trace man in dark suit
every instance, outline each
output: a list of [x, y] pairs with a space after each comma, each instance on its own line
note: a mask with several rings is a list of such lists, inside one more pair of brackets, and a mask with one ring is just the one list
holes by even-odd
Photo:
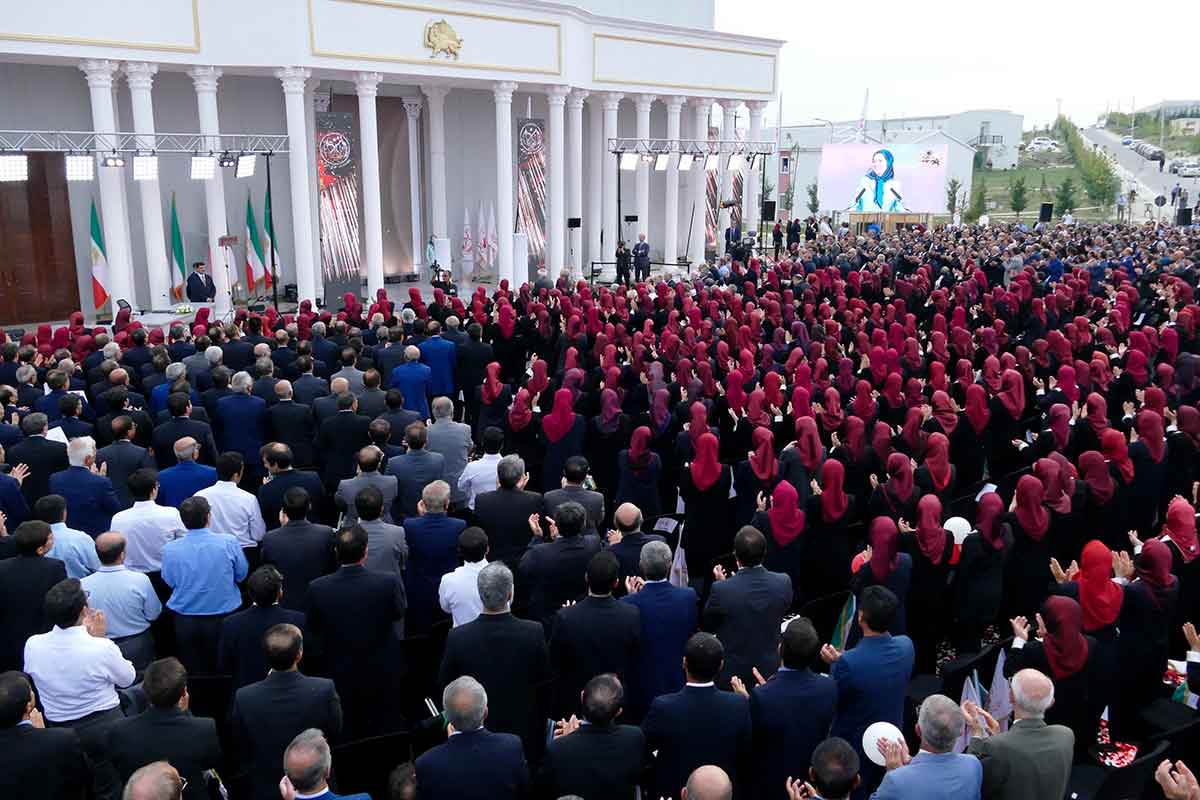
[[664, 537], [658, 534], [647, 534], [642, 532], [643, 516], [637, 506], [631, 503], [624, 503], [615, 511], [613, 519], [615, 531], [610, 531], [608, 537], [609, 550], [617, 557], [620, 567], [622, 586], [618, 587], [618, 594], [622, 593], [627, 578], [640, 576], [646, 578], [640, 571], [640, 560], [643, 547], [650, 542], [665, 542]]
[[292, 451], [288, 445], [278, 442], [272, 442], [263, 446], [261, 453], [268, 477], [257, 491], [261, 513], [269, 530], [280, 523], [280, 511], [284, 508], [286, 492], [297, 487], [304, 489], [307, 495], [308, 506], [307, 517], [313, 521], [333, 521], [332, 516], [327, 513], [324, 489], [320, 476], [314, 471], [294, 468]]
[[520, 739], [508, 733], [496, 732], [484, 727], [485, 720], [490, 722], [488, 693], [480, 681], [469, 675], [462, 675], [446, 685], [442, 698], [449, 736], [446, 742], [420, 756], [415, 764], [418, 800], [520, 800], [528, 795], [529, 775]]
[[137, 446], [150, 449], [153, 445], [154, 422], [146, 412], [133, 406], [128, 390], [124, 386], [110, 389], [104, 396], [108, 413], [98, 419], [95, 428], [95, 436], [98, 446], [103, 447], [113, 443], [117, 438], [113, 430], [113, 421], [121, 416], [128, 416], [134, 424], [135, 430], [132, 440]]
[[294, 486], [284, 493], [280, 527], [268, 531], [261, 544], [262, 563], [275, 565], [286, 576], [280, 606], [302, 612], [307, 606], [309, 585], [317, 578], [333, 573], [337, 568], [334, 531], [330, 527], [309, 522], [310, 507], [309, 494], [304, 488]]
[[252, 603], [250, 607], [226, 617], [221, 624], [217, 663], [219, 674], [232, 674], [234, 689], [266, 678], [268, 668], [262, 646], [263, 637], [266, 631], [277, 624], [290, 624], [302, 628], [305, 620], [303, 613], [285, 608], [281, 604], [284, 579], [279, 570], [274, 565], [263, 565], [256, 569], [247, 580], [245, 587]]
[[210, 424], [190, 419], [192, 408], [190, 400], [187, 395], [181, 393], [168, 396], [167, 409], [171, 419], [154, 427], [153, 446], [156, 464], [161, 471], [176, 464], [173, 447], [177, 440], [187, 437], [194, 438], [200, 447], [199, 462], [210, 466], [214, 466], [217, 451]]
[[377, 419], [388, 421], [390, 428], [390, 440], [392, 444], [404, 444], [404, 433], [408, 425], [422, 421], [419, 414], [404, 408], [404, 395], [399, 389], [389, 389], [385, 394], [386, 411], [377, 416]]
[[298, 355], [294, 347], [290, 346], [289, 335], [286, 330], [276, 330], [274, 336], [274, 348], [270, 357], [275, 367], [281, 375], [290, 375], [292, 366]]
[[316, 398], [311, 402], [318, 429], [319, 430], [323, 422], [339, 412], [338, 401], [343, 395], [350, 394], [349, 383], [345, 378], [334, 378], [330, 383], [330, 393]]
[[562, 488], [546, 492], [543, 496], [544, 512], [551, 517], [560, 504], [567, 502], [575, 502], [583, 506], [587, 514], [587, 522], [584, 529], [585, 534], [598, 535], [602, 529], [605, 516], [604, 494], [587, 489], [583, 485], [588, 475], [589, 463], [584, 456], [572, 456], [564, 463], [564, 476], [562, 480]]
[[648, 542], [642, 549], [639, 560], [641, 577], [627, 578], [625, 582], [630, 592], [622, 600], [639, 608], [641, 629], [638, 667], [632, 679], [632, 697], [628, 703], [633, 719], [640, 720], [656, 697], [677, 692], [684, 687], [684, 675], [680, 666], [687, 642], [698, 626], [698, 598], [693, 588], [672, 586], [668, 580], [672, 562], [672, 553], [666, 542]]
[[803, 765], [809, 764], [816, 746], [826, 738], [836, 710], [837, 686], [830, 677], [812, 672], [812, 667], [818, 660], [821, 643], [815, 628], [807, 618], [793, 619], [783, 634], [779, 648], [782, 666], [769, 680], [759, 682], [760, 673], [756, 672], [757, 686], [749, 691], [739, 678], [733, 677], [733, 690], [749, 699], [754, 738], [756, 797], [788, 800], [785, 784], [788, 778], [803, 772]]
[[624, 683], [635, 670], [641, 632], [640, 613], [636, 607], [618, 601], [611, 595], [620, 578], [617, 560], [611, 553], [600, 551], [592, 557], [586, 568], [587, 596], [570, 606], [562, 608], [557, 612], [549, 647], [551, 664], [557, 676], [555, 696], [556, 716], [566, 718], [578, 709], [579, 695], [588, 681], [602, 673], [612, 673]]
[[51, 475], [48, 488], [51, 493], [60, 495], [66, 500], [68, 513], [73, 527], [94, 537], [111, 529], [111, 519], [113, 514], [121, 510], [112, 482], [104, 473], [103, 469], [95, 468], [96, 451], [94, 441], [89, 437], [82, 437], [71, 441], [68, 445], [68, 455], [70, 466], [65, 470]]
[[206, 272], [206, 265], [202, 262], [197, 262], [192, 265], [193, 272], [188, 276], [187, 285], [187, 296], [189, 301], [194, 303], [211, 302], [215, 299], [215, 285], [211, 277]]
[[231, 380], [231, 394], [217, 402], [217, 419], [220, 432], [222, 452], [231, 451], [242, 453], [248, 474], [261, 474], [260, 451], [263, 444], [266, 412], [266, 402], [250, 393], [252, 381], [247, 373], [237, 373]]
[[337, 541], [339, 568], [335, 573], [314, 580], [310, 583], [307, 610], [307, 631], [311, 634], [314, 654], [321, 656], [327, 673], [333, 678], [346, 711], [348, 736], [359, 738], [394, 730], [400, 722], [395, 704], [395, 678], [399, 674], [400, 642], [403, 638], [406, 599], [404, 586], [399, 576], [366, 568], [369, 536], [360, 526], [340, 532]]
[[380, 374], [390, 376], [393, 369], [403, 363], [404, 358], [402, 342], [404, 335], [403, 328], [397, 326], [389, 330], [386, 345], [381, 341], [375, 348], [375, 365]]
[[697, 633], [688, 640], [684, 662], [687, 684], [680, 692], [655, 698], [642, 725], [648, 753], [657, 753], [654, 759], [651, 796], [673, 796], [697, 767], [714, 764], [724, 770], [736, 786], [746, 772], [752, 749], [752, 728], [748, 702], [737, 694], [718, 690], [713, 683], [723, 668], [723, 646], [716, 636], [706, 633]]
[[222, 363], [234, 373], [249, 369], [254, 360], [253, 350], [255, 345], [241, 336], [241, 331], [235, 326], [227, 326], [225, 330], [228, 340], [220, 345], [223, 353]]
[[157, 761], [166, 761], [176, 768], [187, 784], [182, 796], [182, 800], [208, 800], [204, 772], [221, 766], [221, 748], [214, 719], [192, 716], [188, 710], [190, 699], [187, 689], [187, 672], [178, 659], [172, 657], [152, 662], [146, 670], [142, 686], [150, 704], [149, 708], [136, 716], [117, 721], [109, 729], [106, 745], [112, 762], [124, 783], [139, 768]]
[[497, 466], [497, 490], [478, 495], [475, 499], [475, 517], [488, 535], [492, 559], [504, 561], [511, 569], [515, 569], [530, 540], [530, 517], [543, 511], [543, 499], [541, 495], [524, 489], [528, 479], [524, 462], [519, 456], [511, 455], [500, 460]]
[[773, 675], [779, 664], [778, 647], [782, 618], [791, 606], [793, 595], [791, 580], [787, 574], [770, 572], [762, 566], [767, 544], [761, 532], [751, 526], [743, 526], [735, 536], [734, 550], [739, 570], [727, 578], [722, 567], [714, 567], [714, 582], [704, 613], [704, 627], [718, 636], [726, 649], [725, 667], [720, 680], [722, 686], [729, 684], [731, 677], [738, 676], [744, 684], [752, 684], [755, 668], [765, 677]]
[[216, 366], [211, 372], [211, 385], [201, 391], [201, 405], [210, 420], [215, 420], [217, 416], [216, 411], [218, 401], [232, 393], [228, 387], [233, 374], [226, 366]]
[[357, 468], [356, 457], [359, 450], [369, 443], [369, 420], [355, 413], [357, 398], [350, 391], [336, 397], [337, 413], [320, 423], [317, 439], [317, 457], [323, 463], [322, 478], [327, 491], [331, 496], [336, 490], [339, 482], [355, 475]]
[[130, 339], [132, 346], [125, 350], [121, 356], [120, 361], [129, 371], [130, 379], [135, 387], [139, 385], [142, 372], [142, 367], [151, 362], [152, 354], [147, 344], [148, 334], [146, 328], [138, 328], [130, 333]]
[[363, 391], [359, 396], [359, 400], [357, 413], [361, 414], [369, 419], [373, 419], [386, 411], [386, 391], [380, 388], [382, 379], [378, 370], [374, 369], [365, 370], [363, 377], [364, 387]]
[[25, 438], [10, 449], [6, 455], [7, 463], [15, 465], [24, 464], [30, 472], [21, 483], [21, 490], [29, 506], [49, 492], [50, 475], [67, 469], [70, 465], [65, 444], [45, 438], [48, 431], [48, 420], [45, 414], [36, 412], [26, 415], [21, 422], [21, 428]]
[[586, 523], [586, 513], [580, 504], [570, 502], [559, 506], [554, 517], [549, 520], [549, 537], [543, 537], [538, 516], [531, 517], [528, 524], [534, 541], [521, 559], [518, 573], [521, 587], [530, 597], [528, 612], [529, 618], [542, 621], [548, 632], [555, 613], [567, 602], [577, 600], [585, 594], [587, 566], [593, 556], [600, 551], [602, 546], [598, 536], [583, 536], [583, 528]]
[[400, 519], [417, 515], [417, 504], [426, 485], [442, 477], [444, 470], [444, 457], [440, 454], [427, 450], [428, 432], [424, 422], [410, 424], [405, 432], [405, 440], [409, 451], [400, 457], [389, 459], [386, 474], [395, 476], [398, 481], [398, 493], [393, 511], [393, 518], [398, 524]]
[[122, 415], [112, 421], [112, 429], [116, 438], [113, 443], [100, 449], [97, 453], [96, 462], [105, 472], [112, 484], [117, 496], [121, 510], [131, 508], [133, 501], [127, 482], [129, 476], [140, 468], [155, 468], [152, 452], [132, 442], [137, 432], [137, 427], [131, 417]]
[[62, 433], [69, 439], [94, 435], [94, 427], [92, 423], [84, 421], [80, 417], [83, 401], [78, 395], [68, 393], [59, 398], [58, 404], [59, 412], [59, 417], [54, 426], [61, 429]]
[[0, 796], [25, 800], [81, 800], [88, 795], [92, 783], [89, 766], [75, 729], [65, 727], [46, 728], [42, 715], [36, 705], [37, 700], [27, 676], [14, 670], [0, 674]]
[[443, 396], [453, 399], [456, 395], [455, 371], [456, 373], [457, 348], [455, 344], [442, 336], [440, 323], [435, 320], [429, 322], [426, 329], [428, 336], [419, 346], [422, 362], [431, 369], [431, 393], [434, 397]]
[[313, 446], [317, 430], [311, 407], [294, 401], [292, 384], [286, 380], [279, 380], [274, 387], [277, 402], [266, 408], [266, 435], [269, 441], [283, 443], [290, 447], [294, 464], [302, 469], [314, 466], [316, 458]]
[[195, 345], [187, 340], [188, 330], [183, 324], [173, 324], [169, 330], [169, 336], [170, 342], [167, 346], [168, 355], [173, 362], [181, 362], [187, 357], [197, 352]]
[[555, 798], [571, 795], [632, 800], [641, 779], [645, 755], [645, 737], [638, 726], [616, 724], [623, 709], [624, 693], [621, 681], [613, 674], [607, 673], [591, 678], [583, 688], [581, 698], [583, 725], [577, 717], [559, 724], [555, 739], [549, 744], [536, 781], [536, 796]]
[[538, 687], [551, 676], [544, 633], [540, 623], [515, 618], [510, 611], [513, 597], [513, 575], [503, 563], [491, 563], [478, 574], [478, 586], [483, 612], [473, 621], [454, 628], [449, 632], [439, 672], [439, 685], [446, 686], [459, 676], [472, 675], [492, 694], [493, 701], [487, 721], [488, 730], [515, 734], [521, 737], [527, 754], [539, 753], [544, 739], [545, 705], [538, 700]]
[[369, 487], [377, 488], [384, 499], [379, 519], [388, 524], [393, 524], [393, 508], [398, 492], [398, 481], [394, 476], [381, 473], [383, 453], [378, 447], [368, 445], [360, 450], [356, 457], [358, 472], [354, 477], [340, 481], [334, 496], [335, 506], [344, 513], [344, 527], [358, 523], [358, 515], [355, 501], [361, 491]]
[[310, 356], [300, 355], [293, 364], [294, 368], [300, 375], [295, 381], [293, 387], [295, 402], [310, 406], [315, 398], [328, 396], [330, 392], [329, 382], [315, 375], [313, 360]]
[[477, 323], [472, 323], [467, 327], [468, 339], [464, 346], [459, 348], [457, 354], [458, 375], [456, 381], [456, 386], [463, 387], [466, 407], [466, 422], [474, 428], [478, 413], [478, 398], [473, 388], [482, 384], [486, 376], [486, 366], [494, 360], [492, 345], [482, 341], [483, 328]]
[[406, 626], [410, 634], [427, 630], [432, 624], [439, 610], [438, 593], [442, 575], [453, 572], [458, 565], [457, 553], [459, 536], [466, 526], [465, 520], [449, 517], [450, 488], [444, 481], [438, 480], [427, 485], [418, 504], [418, 515], [405, 520], [404, 525], [408, 554], [405, 581], [409, 605]]
[[17, 557], [0, 560], [0, 670], [22, 669], [26, 639], [36, 634], [44, 633], [50, 629], [44, 606], [45, 595], [49, 589], [67, 577], [64, 563], [58, 559], [44, 557], [53, 545], [52, 533], [48, 524], [35, 520], [29, 520], [18, 526], [12, 534], [16, 547]]
[[269, 356], [261, 356], [256, 359], [252, 372], [253, 381], [251, 385], [251, 395], [260, 398], [269, 406], [277, 402], [275, 390], [278, 380], [275, 376], [276, 367]]
[[230, 710], [230, 718], [235, 751], [243, 767], [249, 771], [253, 798], [273, 798], [278, 797], [284, 751], [297, 734], [311, 728], [320, 729], [327, 738], [336, 741], [342, 729], [342, 707], [332, 680], [304, 676], [297, 670], [304, 653], [304, 642], [300, 629], [292, 625], [277, 625], [266, 632], [263, 643], [270, 672], [264, 680], [236, 690]]

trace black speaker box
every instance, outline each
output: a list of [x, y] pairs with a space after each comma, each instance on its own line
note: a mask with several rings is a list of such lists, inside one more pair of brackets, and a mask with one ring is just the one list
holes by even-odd
[[776, 216], [776, 202], [773, 200], [767, 200], [762, 202], [761, 213], [761, 220], [774, 221]]
[[1183, 207], [1178, 209], [1177, 213], [1176, 222], [1176, 226], [1189, 226], [1193, 224], [1193, 209], [1189, 207]]
[[576, 217], [572, 217], [567, 219], [567, 229], [576, 229], [581, 228], [581, 218]]
[[1040, 207], [1039, 222], [1047, 223], [1051, 221], [1053, 214], [1053, 203], [1042, 203]]
[[298, 302], [298, 289], [296, 283], [287, 283], [284, 288], [284, 299], [288, 302]]

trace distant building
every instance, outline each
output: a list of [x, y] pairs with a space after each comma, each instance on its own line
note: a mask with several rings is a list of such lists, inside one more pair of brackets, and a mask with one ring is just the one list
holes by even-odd
[[1167, 116], [1185, 114], [1193, 116], [1200, 115], [1200, 98], [1191, 100], [1167, 100], [1137, 109], [1136, 114], [1157, 114], [1161, 112]]
[[1171, 135], [1176, 135], [1191, 136], [1200, 135], [1200, 117], [1182, 117], [1169, 120], [1169, 131]]

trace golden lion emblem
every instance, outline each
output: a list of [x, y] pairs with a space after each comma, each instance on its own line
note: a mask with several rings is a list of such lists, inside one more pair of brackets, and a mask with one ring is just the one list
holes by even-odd
[[431, 58], [436, 58], [439, 54], [443, 54], [450, 58], [457, 60], [464, 42], [457, 34], [453, 28], [444, 18], [427, 24], [424, 30], [424, 46], [431, 50]]

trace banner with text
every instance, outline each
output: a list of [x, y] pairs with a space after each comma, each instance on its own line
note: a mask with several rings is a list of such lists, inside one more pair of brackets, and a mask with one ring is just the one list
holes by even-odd
[[319, 185], [319, 213], [322, 277], [326, 302], [335, 308], [344, 293], [349, 292], [357, 297], [361, 295], [360, 202], [354, 139], [355, 117], [350, 113], [320, 112], [315, 115], [316, 135], [316, 161]]
[[[547, 211], [546, 158], [545, 147], [545, 121], [537, 119], [519, 119], [518, 127], [518, 231], [525, 233], [528, 240], [528, 274], [531, 278], [536, 276], [536, 269], [545, 262]], [[520, 273], [521, 265], [515, 265], [517, 283], [522, 282], [526, 278]], [[556, 209], [554, 213], [560, 213], [563, 209]]]

